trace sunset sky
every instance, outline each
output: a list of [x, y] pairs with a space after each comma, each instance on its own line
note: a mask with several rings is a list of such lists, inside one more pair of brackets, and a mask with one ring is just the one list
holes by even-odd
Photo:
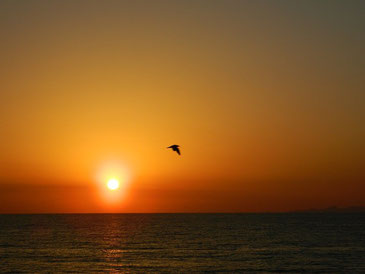
[[[240, 212], [283, 211], [334, 206], [365, 206], [365, 1], [171, 1], [42, 1], [0, 1], [0, 213], [85, 212]], [[113, 191], [107, 188], [107, 181], [113, 178], [119, 181], [120, 187]], [[182, 156], [165, 148], [175, 143], [181, 146]]]

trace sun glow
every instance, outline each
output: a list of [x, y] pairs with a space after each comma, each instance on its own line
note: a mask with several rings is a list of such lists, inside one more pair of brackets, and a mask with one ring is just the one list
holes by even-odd
[[107, 185], [107, 187], [111, 190], [115, 190], [119, 188], [119, 181], [117, 179], [113, 178], [113, 179], [108, 180]]
[[100, 195], [100, 200], [105, 208], [105, 210], [112, 211], [116, 210], [116, 208], [122, 205], [125, 199], [128, 194], [128, 190], [131, 182], [131, 173], [129, 168], [126, 164], [121, 162], [117, 160], [108, 160], [101, 163], [95, 173], [95, 182], [97, 186], [99, 195]]

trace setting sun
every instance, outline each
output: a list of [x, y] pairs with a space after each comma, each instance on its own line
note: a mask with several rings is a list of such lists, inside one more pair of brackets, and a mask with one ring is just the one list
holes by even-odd
[[117, 179], [113, 178], [114, 179], [110, 179], [107, 183], [107, 187], [111, 190], [115, 190], [119, 188], [119, 181]]

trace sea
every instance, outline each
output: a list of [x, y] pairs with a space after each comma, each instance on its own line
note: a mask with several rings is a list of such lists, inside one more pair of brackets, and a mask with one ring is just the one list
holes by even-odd
[[266, 214], [50, 214], [28, 215], [0, 215], [0, 273], [97, 273], [101, 272], [115, 273], [273, 273], [365, 273], [365, 213], [287, 213], [273, 214]]

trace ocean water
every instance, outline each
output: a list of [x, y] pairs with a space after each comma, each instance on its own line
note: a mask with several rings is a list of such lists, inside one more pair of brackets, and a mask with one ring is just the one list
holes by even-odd
[[143, 273], [156, 272], [175, 273], [212, 272], [243, 273], [256, 272], [365, 273], [365, 214], [313, 213], [296, 213], [294, 214], [65, 214], [43, 215], [0, 215], [0, 272], [80, 272]]

